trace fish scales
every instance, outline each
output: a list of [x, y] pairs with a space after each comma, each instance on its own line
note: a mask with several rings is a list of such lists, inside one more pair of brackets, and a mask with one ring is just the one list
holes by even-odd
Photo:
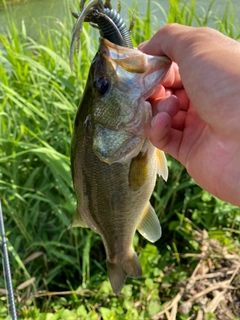
[[[129, 185], [133, 182], [129, 180], [129, 174], [125, 173], [130, 171], [131, 161], [124, 165], [120, 163], [115, 163], [110, 165], [99, 160], [92, 148], [92, 140], [85, 127], [86, 123], [79, 121], [79, 119], [88, 119], [88, 111], [84, 107], [80, 108], [76, 118], [74, 130], [74, 135], [83, 138], [72, 142], [72, 160], [73, 176], [77, 172], [78, 180], [74, 179], [74, 189], [80, 191], [76, 193], [82, 195], [79, 198], [80, 203], [79, 212], [91, 228], [101, 234], [109, 252], [112, 252], [111, 247], [113, 245], [117, 248], [124, 246], [122, 255], [125, 255], [126, 248], [128, 249], [132, 242], [132, 238], [135, 232], [135, 227], [139, 218], [139, 214], [146, 205], [145, 194], [143, 198], [140, 193], [145, 193], [145, 189], [129, 190]], [[147, 141], [145, 146], [149, 145], [148, 156], [151, 162], [147, 164], [150, 168], [149, 169], [148, 179], [145, 179], [145, 184], [150, 185], [149, 190], [148, 199], [151, 195], [151, 191], [155, 184], [156, 175], [155, 162], [151, 155], [154, 151], [152, 145]], [[108, 238], [115, 234], [114, 239], [126, 230], [129, 234], [129, 225], [132, 222], [133, 227], [129, 238], [131, 242], [122, 244], [123, 235], [120, 243], [114, 243]], [[128, 204], [134, 200], [131, 208]], [[125, 220], [127, 215], [130, 220]], [[91, 211], [91, 215], [87, 214]], [[87, 97], [89, 92], [86, 92]], [[114, 248], [114, 255], [116, 250]]]

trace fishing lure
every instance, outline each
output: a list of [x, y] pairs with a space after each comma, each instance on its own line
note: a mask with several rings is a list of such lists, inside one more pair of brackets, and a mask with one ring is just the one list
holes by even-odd
[[124, 47], [133, 48], [132, 42], [130, 36], [130, 32], [133, 26], [133, 25], [128, 29], [120, 14], [120, 2], [118, 6], [118, 10], [113, 9], [109, 0], [106, 0], [105, 4], [103, 4], [102, 0], [94, 0], [90, 1], [84, 9], [85, 0], [81, 0], [80, 7], [81, 12], [79, 13], [71, 11], [72, 14], [77, 20], [73, 28], [73, 33], [72, 40], [70, 48], [70, 66], [72, 70], [73, 58], [75, 43], [77, 46], [77, 52], [79, 47], [79, 40], [82, 30], [83, 22], [89, 22], [91, 26], [98, 29], [100, 33], [101, 37], [106, 39], [113, 43]]

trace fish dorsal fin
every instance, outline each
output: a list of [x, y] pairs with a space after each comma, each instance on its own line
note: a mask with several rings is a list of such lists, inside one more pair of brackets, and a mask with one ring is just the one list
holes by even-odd
[[77, 208], [73, 219], [73, 220], [72, 224], [68, 227], [70, 228], [77, 227], [87, 228], [88, 226], [86, 222], [84, 221], [79, 212]]
[[168, 171], [167, 160], [164, 152], [158, 149], [156, 149], [156, 157], [157, 169], [157, 173], [160, 177], [161, 175], [166, 182], [168, 178]]
[[140, 222], [137, 228], [137, 229], [141, 235], [147, 239], [148, 241], [153, 242], [157, 241], [161, 236], [162, 232], [161, 231], [161, 226], [158, 218], [152, 205], [151, 205], [149, 201], [148, 204], [144, 211]]

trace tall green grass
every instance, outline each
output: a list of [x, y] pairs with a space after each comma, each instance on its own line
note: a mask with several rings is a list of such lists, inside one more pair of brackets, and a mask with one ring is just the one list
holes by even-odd
[[[28, 37], [28, 29], [17, 30], [12, 20], [11, 27], [5, 35], [0, 35], [0, 92], [0, 191], [5, 221], [15, 293], [18, 299], [18, 311], [23, 319], [45, 319], [45, 315], [39, 313], [39, 307], [43, 313], [50, 310], [60, 316], [53, 319], [64, 319], [79, 314], [79, 319], [97, 319], [99, 314], [105, 319], [134, 319], [143, 319], [158, 312], [161, 304], [158, 294], [160, 280], [159, 274], [167, 284], [186, 276], [181, 260], [177, 260], [177, 266], [173, 280], [162, 270], [175, 261], [173, 257], [180, 252], [186, 252], [199, 249], [192, 232], [197, 228], [209, 230], [210, 236], [219, 238], [222, 242], [227, 243], [237, 235], [236, 230], [240, 227], [239, 209], [216, 199], [198, 187], [179, 163], [169, 157], [170, 177], [168, 183], [158, 180], [151, 200], [162, 223], [163, 237], [154, 245], [147, 244], [145, 240], [137, 235], [134, 240], [143, 268], [143, 280], [128, 280], [123, 297], [117, 298], [113, 296], [107, 279], [103, 246], [99, 236], [86, 229], [69, 229], [75, 209], [76, 203], [71, 181], [69, 155], [73, 119], [86, 82], [90, 64], [97, 47], [97, 37], [93, 38], [90, 30], [90, 26], [86, 24], [81, 40], [80, 54], [74, 57], [74, 72], [70, 72], [68, 57], [73, 21], [69, 17], [64, 22], [54, 27], [49, 31], [39, 31], [38, 40]], [[146, 15], [142, 16], [138, 13], [136, 0], [135, 5], [135, 26], [132, 32], [134, 46], [147, 39], [164, 23], [177, 22], [190, 25], [208, 25], [210, 18], [218, 29], [232, 37], [239, 38], [240, 26], [229, 3], [222, 17], [215, 17], [211, 12], [212, 3], [208, 9], [201, 11], [201, 16], [195, 16], [196, 2], [171, 1], [168, 14], [158, 3], [159, 11], [152, 13], [151, 0], [146, 1]], [[70, 299], [66, 297], [60, 299], [56, 296], [45, 293], [55, 291], [72, 292]], [[5, 298], [0, 299], [0, 317], [6, 316]], [[174, 294], [174, 289], [165, 294], [165, 299]], [[0, 287], [4, 288], [3, 275], [0, 279]], [[79, 308], [72, 312], [65, 309], [74, 307]], [[148, 298], [151, 293], [152, 297], [150, 305]], [[133, 307], [138, 300], [138, 308]]]

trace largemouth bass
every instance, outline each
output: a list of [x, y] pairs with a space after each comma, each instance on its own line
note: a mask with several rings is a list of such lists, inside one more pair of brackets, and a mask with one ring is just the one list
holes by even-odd
[[107, 258], [106, 264], [110, 281], [115, 294], [119, 294], [123, 287], [127, 276], [134, 278], [141, 277], [142, 272], [139, 260], [132, 246], [133, 237], [137, 229], [149, 241], [154, 242], [161, 237], [161, 226], [154, 210], [149, 201], [151, 195], [155, 185], [157, 173], [166, 180], [168, 175], [167, 163], [164, 153], [156, 149], [144, 135], [144, 126], [151, 115], [151, 105], [146, 100], [154, 91], [156, 83], [160, 83], [168, 71], [171, 61], [166, 57], [155, 57], [147, 55], [136, 49], [131, 49], [115, 45], [105, 39], [100, 39], [99, 49], [91, 65], [84, 93], [75, 117], [71, 149], [71, 161], [73, 181], [77, 199], [77, 212], [72, 226], [88, 227], [99, 234], [103, 241]]

